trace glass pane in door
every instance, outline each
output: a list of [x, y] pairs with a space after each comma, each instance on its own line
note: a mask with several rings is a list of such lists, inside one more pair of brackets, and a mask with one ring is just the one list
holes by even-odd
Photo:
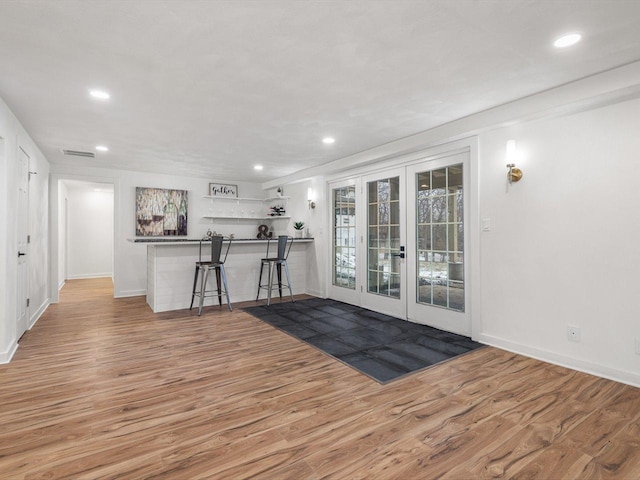
[[463, 216], [463, 165], [459, 164], [416, 174], [416, 236], [417, 286], [416, 299], [418, 303], [437, 306], [457, 311], [464, 312], [464, 239]]
[[374, 181], [367, 183], [368, 223], [368, 231], [367, 292], [400, 299], [400, 264], [398, 255], [400, 251], [400, 177], [393, 177]]
[[351, 289], [355, 289], [356, 283], [356, 230], [355, 211], [356, 205], [355, 190], [355, 186], [347, 186], [339, 188], [333, 190], [333, 207], [334, 211], [333, 226], [333, 249], [334, 253], [333, 272], [333, 285]]

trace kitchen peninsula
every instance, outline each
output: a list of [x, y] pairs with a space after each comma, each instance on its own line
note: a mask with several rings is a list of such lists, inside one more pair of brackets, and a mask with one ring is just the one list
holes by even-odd
[[[190, 304], [196, 263], [198, 256], [200, 239], [180, 238], [137, 238], [130, 241], [147, 247], [147, 301], [154, 313], [189, 308]], [[225, 267], [227, 275], [231, 303], [256, 299], [260, 261], [266, 254], [267, 240], [241, 238], [232, 241]], [[294, 239], [288, 261], [293, 293], [298, 294], [305, 293], [307, 264], [312, 253], [313, 238]], [[203, 243], [203, 259], [209, 259], [209, 243]], [[270, 254], [276, 252], [277, 239], [273, 239], [270, 246]], [[217, 304], [217, 298], [206, 298], [205, 305]], [[260, 296], [266, 296], [264, 290]]]

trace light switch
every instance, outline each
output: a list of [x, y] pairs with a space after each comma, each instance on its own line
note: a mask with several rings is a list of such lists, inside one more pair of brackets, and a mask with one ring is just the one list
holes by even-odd
[[491, 219], [489, 218], [483, 218], [482, 221], [482, 231], [486, 231], [487, 232], [491, 230]]

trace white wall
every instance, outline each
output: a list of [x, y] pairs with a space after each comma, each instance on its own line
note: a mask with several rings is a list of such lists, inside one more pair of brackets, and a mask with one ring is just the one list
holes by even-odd
[[[300, 221], [305, 223], [305, 234], [314, 238], [314, 243], [309, 248], [306, 260], [307, 266], [306, 293], [321, 297], [326, 297], [326, 246], [330, 239], [326, 236], [327, 232], [325, 228], [326, 220], [330, 208], [325, 197], [325, 183], [323, 177], [316, 177], [308, 180], [284, 186], [284, 195], [291, 197], [288, 214], [291, 214], [291, 221], [288, 226], [287, 234], [294, 235], [293, 223]], [[316, 205], [316, 209], [310, 209], [307, 197], [309, 187], [312, 187], [313, 197]]]
[[[640, 175], [640, 137], [635, 130], [640, 123], [640, 100], [636, 99], [572, 115], [500, 129], [480, 136], [480, 217], [491, 219], [492, 230], [481, 234], [481, 341], [639, 385], [640, 381], [640, 355], [634, 354], [634, 339], [640, 338], [640, 306], [635, 300], [639, 283], [637, 276], [640, 254], [636, 246], [640, 237], [640, 224], [637, 220], [640, 203], [640, 190], [633, 183]], [[518, 163], [525, 175], [519, 183], [508, 186], [506, 181], [505, 142], [512, 137], [526, 157]], [[580, 327], [580, 343], [568, 342], [567, 325]]]
[[15, 306], [9, 305], [9, 293], [8, 284], [11, 280], [10, 275], [15, 275], [15, 270], [8, 265], [9, 255], [9, 245], [8, 238], [10, 229], [9, 222], [10, 218], [15, 222], [15, 216], [10, 217], [8, 210], [9, 204], [9, 194], [8, 190], [9, 180], [8, 142], [4, 137], [8, 132], [5, 105], [0, 102], [0, 218], [8, 221], [0, 221], [0, 362], [7, 362], [12, 355], [15, 344], [11, 341], [14, 336], [8, 319], [14, 314]]
[[67, 218], [66, 205], [68, 201], [68, 188], [64, 182], [59, 182], [58, 198], [59, 212], [58, 247], [58, 256], [59, 268], [57, 280], [58, 289], [61, 289], [67, 277], [67, 259], [66, 254], [67, 250], [66, 246], [67, 238]]
[[17, 268], [17, 191], [15, 187], [18, 183], [17, 160], [18, 148], [22, 148], [30, 158], [29, 170], [38, 173], [31, 176], [29, 187], [29, 233], [31, 240], [28, 251], [30, 307], [28, 309], [29, 325], [32, 326], [48, 305], [48, 234], [48, 186], [49, 164], [5, 103], [0, 98], [0, 187], [0, 363], [9, 361], [17, 346], [16, 330], [17, 310], [17, 294], [16, 290]]
[[[67, 191], [68, 205], [68, 219], [66, 236], [67, 246], [67, 279], [99, 277], [111, 277], [113, 273], [113, 241], [114, 237], [113, 224], [113, 191], [94, 191], [92, 183], [84, 187], [75, 186]], [[60, 225], [65, 225], [63, 216]], [[61, 210], [65, 207], [62, 203]]]

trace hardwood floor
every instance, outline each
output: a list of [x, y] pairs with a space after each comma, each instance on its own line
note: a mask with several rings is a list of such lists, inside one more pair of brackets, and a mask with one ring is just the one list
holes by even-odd
[[0, 366], [0, 479], [24, 479], [258, 478], [271, 479], [457, 479], [502, 478], [541, 479], [640, 478], [640, 390], [488, 347], [383, 386], [241, 311], [209, 306], [199, 318], [195, 310], [153, 314], [141, 297], [113, 300], [110, 279], [68, 281], [63, 290], [60, 304], [52, 305], [22, 340], [12, 363]]

